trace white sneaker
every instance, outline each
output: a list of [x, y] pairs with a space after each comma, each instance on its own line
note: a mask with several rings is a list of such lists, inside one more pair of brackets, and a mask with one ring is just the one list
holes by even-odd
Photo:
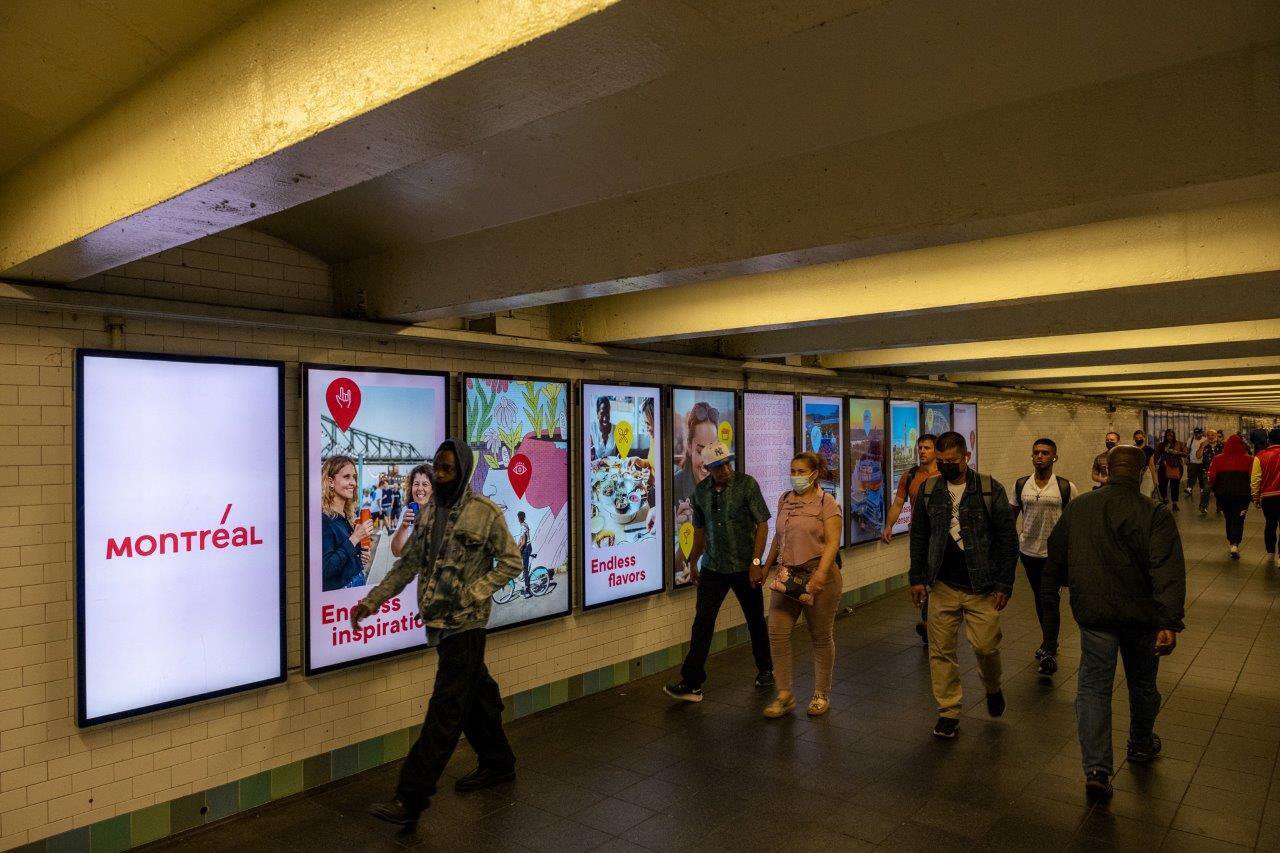
[[1229, 549], [1229, 555], [1231, 559], [1239, 559], [1239, 554], [1238, 545], [1232, 544]]

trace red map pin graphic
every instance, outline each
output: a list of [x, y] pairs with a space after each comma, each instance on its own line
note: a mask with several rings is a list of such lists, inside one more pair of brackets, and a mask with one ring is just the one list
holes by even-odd
[[326, 400], [329, 411], [339, 428], [344, 432], [350, 427], [361, 405], [361, 392], [359, 387], [354, 381], [344, 377], [339, 377], [330, 383], [326, 392]]
[[511, 458], [508, 468], [508, 477], [518, 499], [523, 499], [532, 477], [532, 462], [524, 453], [519, 453]]

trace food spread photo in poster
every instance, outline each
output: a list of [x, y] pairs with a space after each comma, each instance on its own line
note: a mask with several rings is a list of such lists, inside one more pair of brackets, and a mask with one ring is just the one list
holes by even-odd
[[756, 479], [771, 516], [768, 522], [769, 534], [764, 553], [768, 553], [773, 539], [778, 503], [781, 495], [790, 489], [790, 463], [795, 451], [795, 398], [792, 394], [746, 392], [743, 399], [744, 415], [744, 432], [742, 470]]
[[584, 571], [583, 606], [589, 608], [662, 591], [664, 584], [663, 554], [667, 540], [662, 517], [662, 478], [657, 467], [663, 458], [660, 388], [595, 384], [582, 385], [584, 495], [587, 501], [583, 534]]
[[944, 402], [926, 402], [921, 405], [922, 417], [923, 421], [921, 434], [929, 434], [937, 436], [952, 430], [952, 417], [951, 404]]
[[[890, 432], [891, 440], [890, 455], [891, 475], [890, 482], [895, 484], [899, 482], [902, 475], [918, 462], [916, 443], [920, 435], [920, 405], [913, 401], [890, 401]], [[909, 499], [905, 504], [896, 524], [893, 528], [893, 533], [897, 534], [909, 530], [912, 512], [911, 504]]]
[[977, 405], [973, 403], [954, 403], [953, 430], [965, 437], [971, 455], [969, 465], [975, 469], [980, 470], [978, 461], [977, 432]]
[[836, 499], [843, 509], [842, 483], [843, 445], [841, 406], [841, 399], [836, 397], [803, 396], [802, 401], [802, 450], [816, 452], [824, 461], [825, 471], [819, 485]]
[[673, 461], [672, 500], [673, 510], [673, 575], [675, 588], [691, 584], [687, 558], [693, 542], [692, 504], [691, 499], [695, 488], [708, 474], [701, 461], [702, 450], [715, 442], [724, 442], [736, 455], [736, 393], [730, 390], [674, 388], [672, 392], [672, 407], [673, 413], [671, 455]]
[[852, 544], [874, 540], [881, 535], [886, 517], [885, 484], [883, 465], [885, 440], [884, 421], [884, 399], [860, 398], [849, 398], [847, 402], [851, 474], [848, 542]]
[[417, 583], [415, 579], [355, 631], [350, 626], [350, 609], [387, 574], [408, 541], [431, 496], [431, 461], [438, 446], [447, 436], [447, 378], [444, 374], [306, 365], [304, 369], [305, 406], [306, 514], [306, 672], [310, 674], [426, 646], [425, 629], [417, 614]]
[[522, 573], [492, 594], [489, 630], [520, 625], [570, 613], [572, 600], [569, 572], [570, 521], [569, 480], [568, 383], [560, 381], [500, 377], [466, 376], [465, 381], [465, 436], [477, 460], [470, 487], [502, 507], [507, 524], [522, 554]]
[[77, 723], [87, 726], [285, 680], [284, 602], [283, 364], [80, 350], [76, 354], [77, 520]]

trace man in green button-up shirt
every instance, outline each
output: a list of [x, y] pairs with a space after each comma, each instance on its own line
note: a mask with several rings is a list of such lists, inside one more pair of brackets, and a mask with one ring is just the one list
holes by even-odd
[[758, 672], [756, 687], [769, 687], [774, 683], [763, 601], [761, 557], [766, 544], [770, 514], [755, 478], [735, 470], [733, 453], [721, 442], [706, 447], [701, 458], [710, 475], [697, 485], [691, 497], [695, 538], [689, 555], [690, 576], [698, 591], [690, 647], [681, 671], [681, 681], [663, 687], [668, 696], [686, 701], [701, 702], [706, 660], [711, 644], [718, 612], [728, 592], [732, 589], [745, 615]]

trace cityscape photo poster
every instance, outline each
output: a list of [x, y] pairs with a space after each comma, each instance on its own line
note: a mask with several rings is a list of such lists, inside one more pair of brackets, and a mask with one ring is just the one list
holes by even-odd
[[851, 474], [848, 543], [855, 544], [874, 540], [881, 535], [886, 519], [886, 505], [884, 467], [885, 427], [885, 400], [877, 398], [847, 398]]
[[790, 463], [795, 452], [795, 397], [791, 394], [759, 392], [745, 392], [743, 400], [744, 417], [742, 470], [756, 479], [771, 515], [769, 521], [769, 536], [764, 554], [768, 554], [774, 534], [779, 498], [790, 489]]
[[472, 489], [499, 504], [522, 556], [522, 573], [493, 593], [488, 630], [512, 627], [568, 614], [572, 606], [570, 564], [569, 384], [563, 381], [523, 378], [467, 375], [464, 380], [465, 437], [477, 460], [471, 483]]
[[659, 468], [664, 459], [660, 440], [663, 434], [661, 392], [658, 387], [587, 383], [582, 384], [582, 458], [584, 507], [583, 544], [583, 608], [587, 609], [660, 592], [664, 587], [664, 553], [668, 540], [662, 516], [663, 486]]
[[[890, 488], [896, 488], [903, 474], [918, 462], [916, 443], [920, 434], [920, 407], [918, 402], [892, 400], [890, 404]], [[907, 500], [892, 532], [896, 534], [907, 531], [910, 526], [912, 511], [911, 503]]]
[[841, 507], [843, 517], [844, 498], [841, 493], [843, 480], [842, 474], [843, 458], [842, 399], [838, 397], [804, 396], [801, 403], [802, 419], [802, 445], [804, 450], [817, 453], [823, 460], [825, 469], [819, 485], [833, 497]]
[[76, 616], [77, 622], [77, 724], [87, 726], [245, 690], [285, 680], [283, 363], [80, 350], [76, 352], [75, 395], [77, 514]]
[[448, 410], [447, 374], [304, 364], [305, 539], [306, 543], [305, 672], [309, 675], [426, 646], [425, 628], [419, 616], [416, 578], [356, 630], [350, 626], [350, 611], [391, 569], [421, 519], [431, 495], [431, 461], [439, 444], [447, 437]]
[[673, 509], [672, 553], [674, 586], [678, 588], [691, 584], [688, 562], [694, 536], [691, 500], [694, 490], [708, 475], [700, 459], [703, 449], [716, 442], [724, 442], [736, 455], [736, 393], [732, 390], [673, 388], [672, 395], [671, 455], [673, 475], [671, 501]]

